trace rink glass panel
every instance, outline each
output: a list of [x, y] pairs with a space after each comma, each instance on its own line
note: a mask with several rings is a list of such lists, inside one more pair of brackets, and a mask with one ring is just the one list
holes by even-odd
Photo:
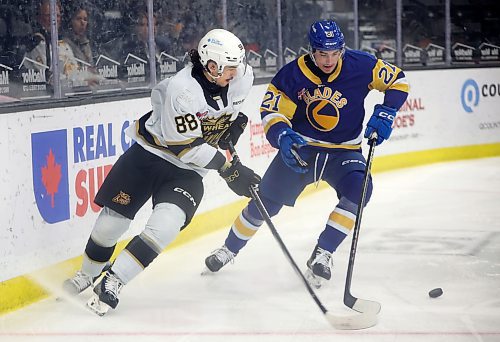
[[[261, 0], [235, 1], [196, 0], [189, 2], [177, 0], [144, 0], [144, 7], [132, 1], [88, 0], [83, 2], [87, 16], [87, 35], [92, 56], [91, 60], [68, 56], [68, 49], [59, 43], [57, 63], [43, 64], [42, 60], [26, 61], [28, 54], [34, 43], [30, 39], [38, 29], [37, 0], [0, 1], [0, 107], [43, 99], [88, 98], [138, 94], [147, 96], [152, 86], [177, 72], [189, 62], [188, 51], [196, 46], [202, 35], [211, 29], [222, 27], [232, 31], [242, 40], [247, 52], [247, 60], [255, 69], [256, 83], [266, 83], [283, 64], [308, 51], [307, 33], [310, 22], [326, 17], [336, 20], [344, 32], [347, 47], [362, 50], [395, 63], [399, 63], [406, 69], [422, 69], [495, 66], [500, 65], [500, 40], [497, 29], [500, 25], [500, 1], [483, 0], [480, 5], [462, 0]], [[62, 41], [69, 34], [75, 0], [51, 0], [51, 16], [50, 30], [53, 34], [57, 28], [57, 41]], [[52, 48], [47, 53], [50, 61], [54, 61]], [[56, 9], [60, 3], [60, 17]]]
[[404, 66], [409, 67], [419, 67], [424, 68], [441, 67], [446, 64], [445, 18], [445, 5], [443, 1], [437, 0], [428, 0], [424, 3], [413, 0], [403, 0], [402, 33], [402, 61]]

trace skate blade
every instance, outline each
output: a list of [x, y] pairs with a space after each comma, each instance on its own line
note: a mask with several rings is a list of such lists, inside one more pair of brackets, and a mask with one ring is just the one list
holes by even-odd
[[85, 291], [89, 288], [93, 288], [93, 285], [91, 285], [83, 290], [81, 291], [79, 291], [69, 278], [66, 280], [65, 280], [62, 287], [64, 292], [69, 295], [72, 296], [76, 296]]
[[76, 288], [73, 284], [70, 279], [68, 279], [63, 282], [62, 288], [64, 292], [65, 293], [72, 296], [76, 296], [79, 293]]
[[325, 283], [325, 279], [315, 276], [311, 270], [309, 269], [307, 269], [304, 275], [304, 276], [309, 284], [311, 286], [317, 289], [321, 288], [324, 283]]
[[100, 316], [104, 316], [109, 310], [110, 306], [100, 301], [98, 296], [94, 295], [89, 300], [86, 305], [91, 311]]
[[205, 267], [201, 273], [199, 274], [202, 276], [213, 276], [217, 273], [215, 272], [213, 272], [206, 267]]

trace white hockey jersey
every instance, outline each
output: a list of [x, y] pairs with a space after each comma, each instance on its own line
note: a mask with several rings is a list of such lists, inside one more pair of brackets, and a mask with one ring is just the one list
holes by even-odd
[[227, 89], [223, 88], [223, 95], [214, 97], [207, 93], [192, 75], [192, 65], [190, 64], [173, 76], [160, 82], [153, 88], [151, 96], [152, 112], [145, 115], [127, 129], [126, 134], [150, 152], [184, 169], [191, 169], [203, 176], [209, 171], [205, 167], [214, 157], [217, 151], [217, 142], [237, 116], [252, 86], [254, 77], [251, 66], [239, 66], [236, 78], [231, 81]]

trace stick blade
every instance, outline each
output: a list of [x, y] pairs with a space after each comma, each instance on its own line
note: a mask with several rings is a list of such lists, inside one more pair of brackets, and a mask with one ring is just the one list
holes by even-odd
[[357, 330], [366, 329], [374, 326], [377, 324], [378, 320], [377, 314], [371, 313], [365, 313], [350, 315], [334, 315], [329, 312], [325, 312], [325, 317], [332, 327], [341, 330]]
[[364, 313], [376, 315], [381, 311], [381, 304], [378, 302], [364, 299], [360, 299], [358, 298], [352, 307], [352, 309], [360, 313]]
[[357, 298], [353, 296], [347, 291], [344, 294], [344, 304], [348, 307], [356, 311], [361, 313], [365, 313], [378, 314], [381, 310], [381, 304], [378, 302], [370, 300]]

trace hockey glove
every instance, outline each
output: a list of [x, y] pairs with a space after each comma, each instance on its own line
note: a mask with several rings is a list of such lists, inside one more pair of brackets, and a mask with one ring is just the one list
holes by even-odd
[[374, 109], [374, 111], [367, 124], [365, 132], [364, 137], [370, 139], [375, 132], [377, 136], [376, 145], [380, 145], [383, 141], [388, 139], [390, 137], [392, 130], [392, 125], [397, 113], [396, 109], [381, 104], [377, 104]]
[[219, 140], [218, 144], [221, 149], [225, 150], [229, 150], [229, 142], [232, 142], [233, 146], [235, 146], [239, 138], [243, 132], [246, 126], [248, 121], [248, 117], [244, 113], [240, 112], [236, 118], [231, 124], [230, 126], [224, 133]]
[[306, 141], [303, 138], [290, 128], [286, 128], [278, 135], [278, 140], [279, 150], [282, 158], [286, 165], [296, 172], [301, 173], [305, 173], [308, 171], [307, 164], [299, 155], [298, 150], [303, 146], [307, 145]]
[[220, 176], [225, 180], [231, 190], [238, 195], [241, 196], [251, 197], [250, 191], [250, 187], [254, 186], [259, 184], [262, 178], [249, 168], [245, 166], [238, 161], [234, 161], [231, 163], [227, 163], [218, 171]]

